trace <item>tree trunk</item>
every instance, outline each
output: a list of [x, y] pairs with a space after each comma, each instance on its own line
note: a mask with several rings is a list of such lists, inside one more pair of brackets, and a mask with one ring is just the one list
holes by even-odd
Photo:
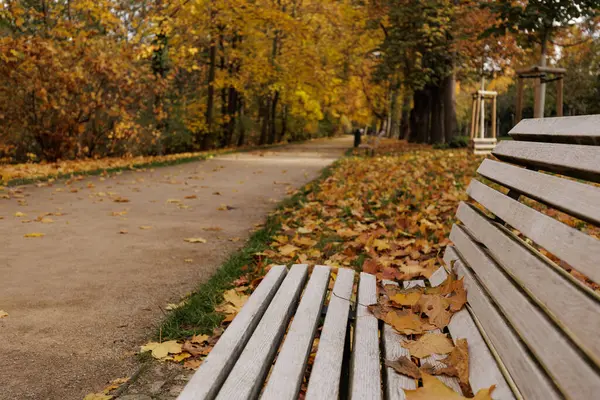
[[399, 85], [395, 82], [392, 88], [390, 109], [389, 128], [389, 137], [400, 137], [400, 129], [399, 124], [401, 115], [399, 110], [398, 103]]
[[264, 96], [262, 100], [261, 99], [260, 114], [262, 119], [261, 134], [259, 140], [259, 145], [263, 145], [267, 143], [268, 128], [269, 124], [270, 100], [270, 96]]
[[287, 129], [287, 106], [283, 104], [282, 109], [282, 115], [281, 130], [280, 135], [277, 142], [281, 142], [285, 137], [285, 136]]
[[432, 144], [439, 143], [444, 143], [443, 119], [442, 117], [443, 113], [442, 106], [441, 91], [439, 86], [433, 86], [430, 88], [431, 98], [431, 125], [429, 142]]
[[410, 131], [409, 142], [424, 143], [428, 142], [429, 134], [430, 106], [430, 97], [427, 89], [422, 89], [414, 91], [414, 105], [411, 111], [410, 122]]
[[[541, 82], [541, 78], [535, 78], [535, 97], [536, 103], [534, 106], [534, 118], [543, 118], [544, 116], [545, 102], [546, 84]], [[541, 41], [541, 53], [540, 57], [539, 66], [544, 67], [546, 66], [547, 45], [550, 34], [550, 30], [546, 30], [543, 34]]]
[[276, 137], [276, 111], [279, 98], [279, 93], [280, 92], [276, 91], [271, 101], [271, 108], [269, 114], [269, 127], [268, 144], [274, 144]]
[[410, 116], [411, 108], [410, 110], [411, 100], [411, 94], [409, 90], [405, 87], [403, 90], [403, 98], [401, 114], [399, 138], [404, 140], [409, 138], [410, 128]]
[[446, 77], [443, 83], [443, 101], [444, 123], [444, 128], [445, 142], [449, 143], [454, 137], [458, 135], [457, 128], [456, 108], [455, 85], [455, 72]]
[[202, 150], [207, 150], [213, 147], [213, 134], [214, 100], [214, 85], [216, 65], [216, 47], [215, 43], [211, 43], [209, 50], [209, 69], [207, 82], [208, 86], [207, 97], [207, 107], [205, 116], [207, 129], [202, 138]]
[[244, 113], [244, 109], [243, 98], [239, 98], [239, 107], [238, 111], [240, 116], [240, 134], [237, 142], [237, 146], [240, 147], [244, 145], [245, 143], [245, 134]]

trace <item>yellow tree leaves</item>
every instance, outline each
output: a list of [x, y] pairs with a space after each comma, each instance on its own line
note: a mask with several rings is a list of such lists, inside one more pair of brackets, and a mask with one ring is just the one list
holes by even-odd
[[178, 354], [182, 352], [182, 345], [173, 340], [164, 342], [160, 343], [156, 342], [151, 342], [141, 347], [141, 352], [151, 351], [152, 356], [157, 359], [164, 359], [168, 356], [174, 354]]
[[404, 356], [397, 359], [393, 361], [387, 360], [385, 362], [385, 366], [393, 368], [397, 372], [415, 379], [421, 378], [421, 372], [419, 369], [408, 357]]
[[440, 367], [428, 368], [427, 372], [433, 375], [437, 375], [444, 374], [450, 376], [458, 377], [462, 385], [469, 385], [469, 357], [468, 344], [466, 339], [459, 339], [456, 344], [456, 346], [445, 359], [441, 360], [440, 363], [442, 363], [446, 366]]
[[0, 319], [8, 317], [9, 315], [6, 311], [2, 310], [0, 310]]

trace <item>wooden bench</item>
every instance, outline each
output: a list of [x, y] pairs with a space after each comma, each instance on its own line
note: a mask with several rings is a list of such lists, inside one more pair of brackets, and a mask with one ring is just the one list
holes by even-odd
[[[600, 296], [539, 252], [534, 243], [595, 282], [600, 282], [600, 241], [562, 223], [518, 201], [522, 197], [528, 197], [594, 225], [600, 225], [600, 187], [533, 170], [537, 169], [600, 183], [600, 116], [521, 121], [511, 132], [514, 141], [500, 142], [493, 154], [507, 163], [486, 159], [477, 170], [480, 176], [508, 188], [508, 196], [474, 179], [468, 189], [469, 196], [488, 210], [492, 217], [469, 204], [461, 202], [457, 214], [460, 223], [453, 226], [451, 236], [454, 246], [447, 248], [444, 257], [447, 269], [453, 268], [464, 279], [468, 300], [467, 306], [453, 316], [447, 328], [452, 340], [467, 339], [470, 356], [470, 385], [473, 393], [494, 384], [493, 399], [600, 399]], [[355, 294], [356, 272], [340, 268], [335, 274], [327, 266], [316, 266], [310, 275], [307, 265], [294, 265], [289, 269], [280, 265], [271, 269], [182, 392], [180, 400], [214, 399], [296, 399], [303, 383], [307, 380], [306, 399], [405, 399], [404, 391], [417, 389], [417, 381], [386, 367], [384, 361], [410, 355], [400, 344], [406, 337], [378, 321], [366, 308], [377, 301], [377, 282], [373, 275], [360, 272]], [[404, 287], [442, 284], [448, 272], [442, 267], [427, 280], [403, 282]], [[307, 363], [316, 333], [320, 327], [321, 335], [311, 372], [307, 375]], [[456, 378], [438, 376], [445, 384], [460, 393], [461, 389]], [[444, 357], [432, 354], [420, 363], [434, 365]], [[330, 291], [329, 284], [334, 274], [336, 282]]]
[[385, 136], [385, 132], [383, 131], [376, 135], [368, 135], [367, 134], [365, 143], [359, 145], [360, 150], [361, 149], [365, 149], [367, 155], [374, 156], [375, 152], [379, 146], [381, 139]]

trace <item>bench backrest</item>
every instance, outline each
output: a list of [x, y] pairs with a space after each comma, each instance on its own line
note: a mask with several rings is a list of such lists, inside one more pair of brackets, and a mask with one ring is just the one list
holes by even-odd
[[470, 307], [507, 370], [517, 390], [526, 398], [598, 398], [600, 391], [600, 291], [595, 283], [600, 283], [600, 154], [600, 115], [523, 120], [510, 131], [513, 140], [501, 141], [492, 153], [499, 161], [487, 158], [478, 168], [479, 180], [473, 179], [467, 191], [473, 202], [460, 204], [457, 213], [460, 224], [454, 225], [450, 236], [455, 245], [447, 251], [445, 257], [465, 279]]

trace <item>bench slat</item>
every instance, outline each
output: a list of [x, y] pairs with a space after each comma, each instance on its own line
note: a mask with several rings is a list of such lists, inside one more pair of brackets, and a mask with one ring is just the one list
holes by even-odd
[[317, 352], [310, 377], [306, 395], [306, 399], [337, 399], [339, 395], [339, 390], [345, 341], [350, 307], [350, 299], [352, 295], [355, 271], [345, 268], [339, 268], [336, 281], [330, 299], [327, 312], [322, 331]]
[[510, 141], [501, 141], [496, 147], [492, 153], [497, 158], [519, 164], [536, 167], [546, 171], [554, 172], [573, 177], [600, 183], [600, 146], [573, 145], [564, 144]]
[[[451, 239], [470, 268], [474, 270], [479, 280], [501, 310], [504, 320], [498, 316], [489, 300], [484, 297], [482, 291], [473, 286], [473, 275], [467, 272], [468, 268], [460, 268], [461, 264], [457, 262], [459, 275], [464, 276], [470, 303], [504, 362], [525, 398], [557, 398], [550, 395], [551, 390], [540, 382], [540, 370], [537, 366], [525, 364], [529, 361], [526, 350], [524, 352], [516, 342], [510, 347], [502, 345], [509, 330], [505, 320], [509, 323], [539, 361], [551, 375], [563, 393], [569, 397], [585, 399], [594, 397], [600, 390], [600, 377], [591, 365], [581, 356], [576, 347], [550, 320], [543, 310], [533, 304], [528, 296], [518, 289], [495, 262], [479, 247], [461, 227], [454, 225], [451, 234]], [[543, 390], [549, 392], [543, 396], [540, 395]], [[519, 265], [523, 270], [528, 268], [524, 265]], [[512, 332], [509, 337], [513, 339]]]
[[271, 367], [272, 362], [279, 347], [280, 341], [284, 333], [299, 297], [307, 277], [308, 269], [307, 265], [299, 264], [293, 266], [274, 297], [270, 305], [226, 380], [216, 399], [228, 400], [233, 398], [240, 399], [255, 399], [262, 389], [264, 380]]
[[[492, 224], [487, 218], [466, 203], [461, 202], [457, 212], [458, 217], [477, 240], [486, 246], [502, 268], [511, 276], [513, 280], [527, 291], [531, 299], [549, 315], [598, 365], [600, 356], [600, 336], [597, 331], [600, 326], [600, 303], [594, 299], [578, 284], [565, 277], [562, 273], [558, 271], [559, 267], [554, 268], [523, 245], [515, 238], [508, 234], [496, 224]], [[580, 251], [588, 251], [583, 247]]]
[[600, 188], [570, 180], [529, 170], [486, 158], [476, 171], [484, 177], [536, 200], [588, 222], [600, 225]]
[[367, 309], [368, 305], [377, 304], [377, 291], [376, 276], [361, 271], [358, 289], [356, 318], [350, 380], [350, 398], [355, 399], [382, 399], [381, 389], [379, 341], [378, 319]]
[[595, 144], [600, 144], [600, 115], [585, 115], [583, 116], [557, 117], [529, 119], [525, 119], [519, 122], [509, 133], [516, 140], [532, 141], [555, 142], [592, 145]]
[[[393, 368], [384, 366], [384, 375], [385, 383], [384, 388], [387, 400], [405, 400], [406, 396], [403, 390], [416, 390], [418, 381], [405, 375], [397, 373]], [[406, 357], [410, 358], [410, 351], [401, 345], [404, 341], [408, 340], [406, 336], [399, 333], [391, 326], [384, 323], [383, 325], [382, 344], [384, 360], [394, 361], [401, 357]], [[383, 285], [394, 285], [398, 286], [397, 282], [389, 280], [384, 280]]]
[[219, 390], [244, 348], [285, 277], [287, 273], [285, 266], [274, 266], [270, 270], [216, 344], [201, 366], [188, 383], [178, 398], [180, 400], [202, 400], [215, 398]]
[[481, 204], [494, 214], [535, 242], [596, 282], [600, 282], [600, 269], [598, 264], [600, 259], [600, 241], [535, 210], [491, 188], [476, 180], [472, 180], [467, 190], [468, 195]]
[[[454, 342], [456, 343], [458, 339], [466, 339], [468, 344], [469, 354], [469, 382], [474, 393], [481, 389], [489, 388], [492, 385], [497, 385], [491, 396], [495, 400], [507, 400], [516, 399], [498, 366], [496, 360], [490, 351], [487, 345], [466, 307], [452, 315], [448, 328]], [[453, 261], [459, 262], [459, 258], [455, 251], [452, 247], [447, 247], [444, 256], [444, 260], [447, 265], [451, 266]]]
[[329, 282], [330, 268], [326, 266], [315, 266], [280, 351], [261, 399], [281, 400], [297, 398], [304, 375], [307, 360], [310, 353]]

